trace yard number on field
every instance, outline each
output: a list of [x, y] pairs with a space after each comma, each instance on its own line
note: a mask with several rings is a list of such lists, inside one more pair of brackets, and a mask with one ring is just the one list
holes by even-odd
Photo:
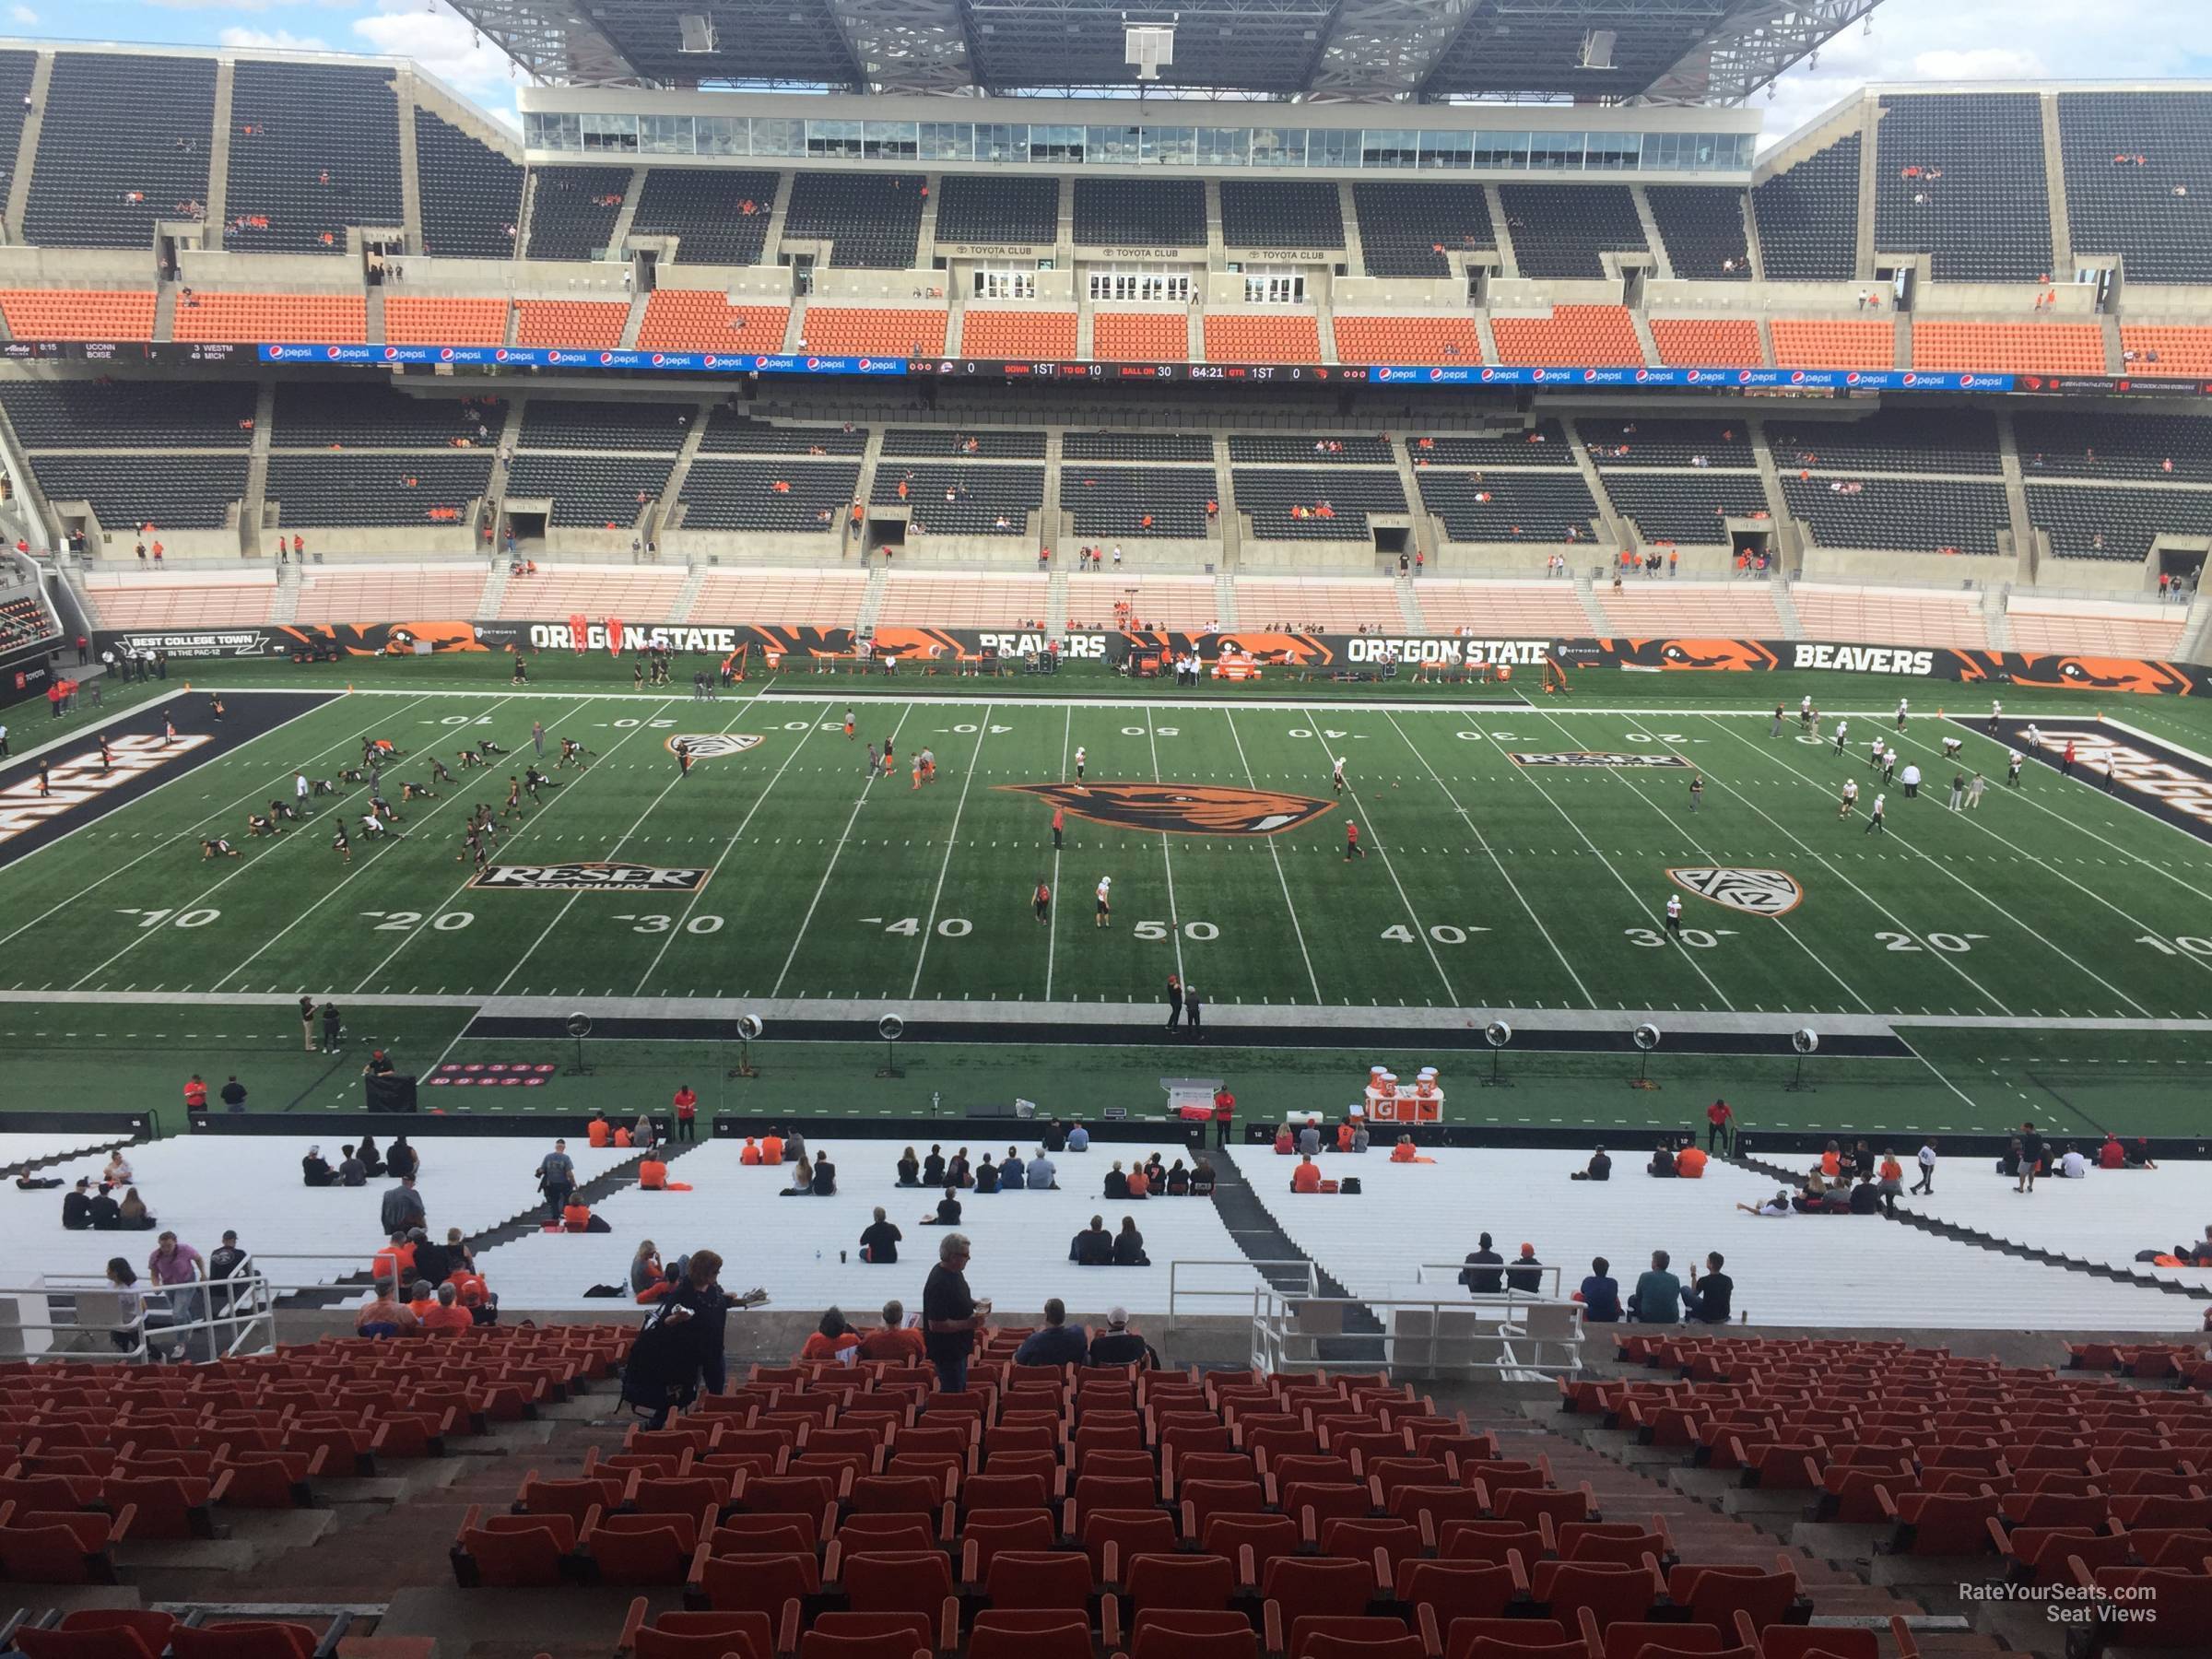
[[147, 910], [135, 908], [120, 908], [116, 913], [139, 917], [135, 925], [141, 930], [156, 928], [167, 924], [183, 928], [195, 928], [207, 925], [219, 917], [220, 910], [213, 908], [197, 908], [180, 911], [169, 908]]
[[[1488, 928], [1470, 924], [1464, 928], [1451, 924], [1438, 924], [1427, 928], [1427, 936], [1437, 943], [1454, 946], [1465, 943], [1470, 934], [1488, 932]], [[1390, 941], [1411, 944], [1417, 942], [1415, 933], [1405, 924], [1394, 924], [1382, 929], [1379, 937]]]
[[[654, 912], [651, 913], [620, 913], [614, 916], [614, 920], [632, 924], [630, 931], [641, 934], [656, 935], [669, 933], [675, 925], [674, 920], [668, 913]], [[697, 935], [707, 935], [720, 932], [724, 925], [724, 917], [713, 914], [696, 914], [683, 922], [683, 931]]]
[[[424, 921], [424, 913], [412, 911], [397, 911], [388, 912], [372, 910], [360, 912], [363, 917], [377, 919], [373, 931], [411, 931]], [[439, 914], [429, 924], [435, 931], [453, 932], [466, 928], [475, 919], [472, 912], [455, 911]]]

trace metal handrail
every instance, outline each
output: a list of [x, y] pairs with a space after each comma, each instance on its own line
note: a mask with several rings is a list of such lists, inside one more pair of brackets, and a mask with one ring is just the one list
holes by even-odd
[[[20, 1333], [103, 1334], [130, 1340], [100, 1347], [24, 1354], [29, 1363], [86, 1361], [144, 1364], [155, 1359], [156, 1343], [189, 1353], [197, 1346], [207, 1359], [270, 1350], [275, 1347], [274, 1298], [268, 1282], [247, 1263], [223, 1280], [196, 1279], [187, 1284], [114, 1286], [104, 1276], [53, 1274], [28, 1287], [0, 1287], [0, 1297], [20, 1309], [35, 1298], [45, 1302], [50, 1317], [44, 1320], [18, 1318], [10, 1328]], [[140, 1312], [121, 1324], [88, 1324], [76, 1317], [81, 1298], [127, 1295], [136, 1296]], [[67, 1319], [53, 1317], [55, 1302], [66, 1302]], [[168, 1306], [167, 1318], [157, 1312], [157, 1303]], [[206, 1342], [194, 1345], [194, 1334], [204, 1334]]]
[[[1299, 1309], [1278, 1293], [1256, 1298], [1250, 1351], [1253, 1366], [1272, 1371], [1321, 1370], [1371, 1371], [1376, 1363], [1371, 1344], [1384, 1344], [1388, 1366], [1430, 1373], [1443, 1371], [1492, 1372], [1503, 1380], [1524, 1380], [1582, 1370], [1584, 1327], [1577, 1310], [1570, 1335], [1536, 1336], [1514, 1318], [1536, 1307], [1575, 1305], [1506, 1296], [1458, 1299], [1349, 1297], [1306, 1299]], [[1316, 1305], [1354, 1309], [1383, 1318], [1383, 1334], [1361, 1339], [1359, 1333], [1309, 1333], [1291, 1328], [1298, 1312]], [[1500, 1315], [1496, 1327], [1456, 1336], [1441, 1333], [1443, 1315], [1487, 1312]], [[1430, 1316], [1427, 1332], [1400, 1334], [1391, 1329], [1386, 1314], [1398, 1308], [1424, 1312]], [[1353, 1341], [1370, 1351], [1335, 1359], [1323, 1358], [1319, 1345], [1323, 1340]], [[1293, 1340], [1303, 1338], [1312, 1351], [1291, 1352]], [[1558, 1359], [1546, 1358], [1546, 1347], [1561, 1350]], [[1495, 1350], [1497, 1359], [1476, 1358], [1484, 1349]], [[1466, 1359], [1453, 1357], [1464, 1348]]]
[[[1265, 1282], [1265, 1274], [1267, 1269], [1292, 1269], [1303, 1275], [1308, 1298], [1319, 1296], [1319, 1270], [1310, 1258], [1269, 1260], [1239, 1257], [1212, 1259], [1175, 1258], [1169, 1262], [1169, 1303], [1166, 1330], [1171, 1335], [1177, 1329], [1176, 1319], [1182, 1299], [1248, 1301], [1256, 1318], [1260, 1298], [1275, 1289]], [[1182, 1268], [1233, 1267], [1260, 1273], [1260, 1283], [1224, 1288], [1183, 1288], [1179, 1281]]]
[[[1548, 1277], [1551, 1288], [1548, 1298], [1540, 1293], [1518, 1290], [1509, 1286], [1497, 1295], [1525, 1300], [1535, 1299], [1559, 1300], [1563, 1294], [1563, 1268], [1557, 1265], [1539, 1265], [1539, 1275]], [[1427, 1263], [1417, 1265], [1414, 1280], [1417, 1285], [1430, 1283], [1429, 1273], [1435, 1272], [1449, 1274], [1451, 1282], [1457, 1284], [1460, 1274], [1467, 1270], [1469, 1264], [1462, 1263]], [[1515, 1265], [1510, 1261], [1496, 1265], [1483, 1264], [1485, 1269], [1502, 1273]]]

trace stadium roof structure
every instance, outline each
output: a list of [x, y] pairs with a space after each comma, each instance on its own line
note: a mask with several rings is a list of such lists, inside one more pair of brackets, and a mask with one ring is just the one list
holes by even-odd
[[452, 0], [456, 9], [525, 71], [543, 82], [583, 86], [807, 88], [855, 92], [983, 96], [1140, 90], [1136, 72], [1125, 60], [1125, 25], [1173, 24], [1173, 61], [1141, 88], [1150, 96], [1430, 102], [1468, 99], [1722, 104], [1742, 100], [1879, 4], [1879, 0], [1174, 0], [1167, 6], [1131, 6], [1124, 0]]

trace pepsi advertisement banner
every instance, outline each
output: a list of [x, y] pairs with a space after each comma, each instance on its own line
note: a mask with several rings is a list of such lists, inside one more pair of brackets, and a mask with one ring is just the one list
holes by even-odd
[[260, 345], [258, 354], [261, 362], [372, 366], [457, 366], [550, 368], [690, 372], [855, 375], [904, 375], [909, 370], [905, 359], [794, 354], [731, 354], [605, 348], [456, 346], [283, 343]]

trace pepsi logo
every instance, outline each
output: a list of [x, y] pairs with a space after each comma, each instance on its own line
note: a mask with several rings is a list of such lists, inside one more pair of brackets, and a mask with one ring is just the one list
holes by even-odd
[[1752, 377], [1749, 371], [1739, 371], [1735, 377], [1738, 384], [1748, 384]]
[[1493, 369], [1486, 367], [1481, 370], [1479, 379], [1486, 382], [1492, 381], [1495, 377]]
[[820, 359], [815, 357], [810, 357], [805, 360], [806, 368], [811, 371], [818, 367]]
[[327, 359], [333, 360], [338, 359], [342, 355], [342, 347], [335, 346], [324, 347], [324, 354]]
[[1533, 381], [1541, 382], [1547, 378], [1547, 371], [1539, 367], [1533, 371], [1532, 376]]
[[1584, 369], [1583, 378], [1586, 383], [1595, 382], [1598, 377], [1595, 369]]
[[768, 367], [771, 359], [764, 356], [753, 359], [755, 369], [762, 369]]
[[509, 354], [506, 348], [501, 347], [495, 350], [495, 362], [505, 362], [508, 359]]
[[387, 346], [382, 354], [385, 360], [394, 360], [398, 355], [396, 348]]
[[871, 368], [873, 359], [864, 357], [858, 360], [858, 366], [861, 371], [865, 371]]
[[285, 347], [278, 346], [273, 346], [268, 348], [272, 360], [285, 357]]
[[718, 366], [720, 360], [714, 354], [707, 354], [702, 359], [702, 367], [712, 368]]
[[[1645, 382], [1649, 378], [1649, 371], [1640, 368], [1635, 373], [1634, 378], [1637, 382]], [[1693, 382], [1696, 377], [1696, 371], [1691, 371], [1691, 378]]]
[[1793, 371], [1791, 378], [1791, 384], [1804, 384], [1806, 377], [1803, 371]]
[[1909, 371], [1902, 376], [1901, 384], [1908, 386], [1917, 385], [1918, 382], [1918, 377], [1916, 373]]
[[659, 366], [665, 362], [665, 357], [663, 353], [656, 352], [652, 354], [649, 360], [653, 366]]
[[1854, 386], [1860, 382], [1860, 374], [1856, 371], [1850, 371], [1845, 376], [1845, 384]]
[[614, 353], [602, 351], [599, 355], [599, 361], [602, 366], [611, 364], [614, 359]]
[[453, 359], [454, 354], [453, 347], [441, 348], [440, 357], [441, 361], [450, 361]]
[[1702, 371], [1693, 369], [1688, 371], [1688, 383], [1701, 383], [1703, 377]]

